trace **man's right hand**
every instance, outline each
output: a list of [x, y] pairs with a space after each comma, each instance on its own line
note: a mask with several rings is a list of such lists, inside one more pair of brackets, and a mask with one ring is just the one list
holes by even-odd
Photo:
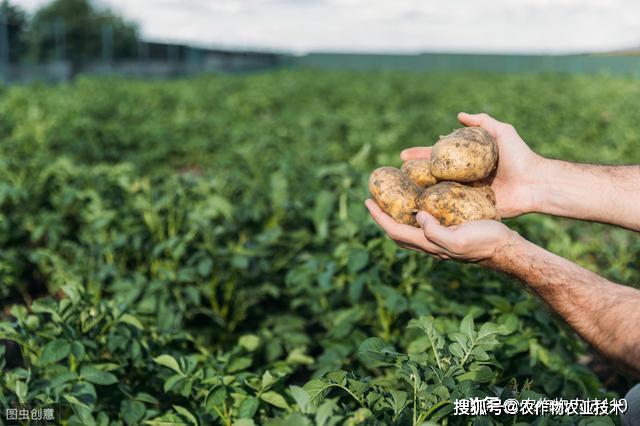
[[[476, 114], [458, 113], [458, 119], [464, 126], [478, 126], [483, 128], [491, 134], [497, 142], [499, 150], [499, 156], [497, 169], [490, 179], [490, 185], [496, 195], [497, 207], [501, 216], [505, 218], [517, 216], [537, 210], [538, 197], [535, 190], [536, 186], [536, 179], [539, 175], [544, 158], [533, 152], [522, 139], [512, 125], [498, 121], [487, 114]], [[431, 147], [416, 147], [403, 150], [400, 157], [404, 161], [414, 159], [430, 159]]]

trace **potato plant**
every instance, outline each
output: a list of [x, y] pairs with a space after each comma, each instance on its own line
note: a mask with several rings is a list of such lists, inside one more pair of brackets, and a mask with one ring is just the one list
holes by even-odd
[[[284, 71], [273, 73], [146, 82], [115, 79], [80, 79], [68, 85], [3, 87], [0, 102], [0, 340], [0, 403], [59, 403], [65, 425], [195, 424], [199, 425], [470, 424], [617, 424], [615, 417], [583, 418], [460, 417], [452, 414], [453, 399], [477, 396], [575, 398], [620, 396], [632, 383], [601, 363], [584, 344], [516, 281], [473, 265], [444, 262], [399, 249], [371, 222], [364, 208], [369, 172], [382, 164], [401, 167], [397, 154], [403, 148], [433, 143], [441, 130], [455, 128], [455, 112], [484, 110], [517, 125], [522, 136], [542, 155], [591, 162], [640, 162], [635, 104], [640, 84], [631, 78], [561, 76]], [[621, 283], [638, 283], [639, 242], [627, 232], [595, 224], [531, 215], [506, 222], [527, 238]]]

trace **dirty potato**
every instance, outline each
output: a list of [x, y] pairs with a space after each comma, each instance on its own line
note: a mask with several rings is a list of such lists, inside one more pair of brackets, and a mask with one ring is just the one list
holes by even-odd
[[467, 127], [456, 130], [452, 133], [441, 138], [433, 147], [431, 154], [431, 173], [440, 180], [446, 180], [460, 182], [471, 182], [486, 178], [495, 167], [498, 159], [498, 148], [496, 142], [487, 131], [479, 127]]
[[401, 169], [414, 183], [423, 188], [431, 186], [437, 183], [437, 179], [431, 174], [431, 164], [430, 160], [424, 159], [417, 159], [415, 160], [408, 160], [403, 163]]
[[500, 220], [498, 212], [496, 208], [487, 195], [484, 189], [480, 188], [476, 188], [454, 182], [440, 182], [424, 191], [420, 197], [418, 203], [418, 208], [426, 211], [438, 219], [441, 224], [445, 226], [457, 225], [468, 221], [489, 219], [494, 220]]
[[395, 220], [403, 224], [416, 225], [415, 217], [417, 200], [423, 190], [407, 177], [401, 170], [391, 167], [382, 167], [377, 169], [370, 175], [369, 182], [369, 190], [374, 200], [382, 210], [388, 214]]
[[485, 179], [481, 181], [466, 183], [466, 185], [475, 188], [484, 193], [487, 198], [495, 205], [496, 203], [496, 199], [495, 194], [490, 185]]

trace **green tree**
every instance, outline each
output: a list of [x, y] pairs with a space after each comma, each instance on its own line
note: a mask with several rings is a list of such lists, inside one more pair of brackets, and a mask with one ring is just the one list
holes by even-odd
[[107, 36], [107, 43], [112, 59], [120, 59], [134, 57], [136, 53], [137, 43], [137, 28], [135, 24], [126, 21], [109, 10], [99, 9], [89, 0], [55, 0], [37, 11], [32, 21], [30, 30], [29, 43], [30, 56], [37, 61], [43, 61], [55, 59], [68, 59], [76, 66], [102, 57], [104, 50], [105, 33]]
[[6, 0], [3, 0], [0, 4], [0, 25], [6, 25], [9, 49], [9, 62], [16, 63], [22, 58], [26, 51], [26, 44], [24, 38], [24, 34], [27, 23], [27, 15], [22, 9]]

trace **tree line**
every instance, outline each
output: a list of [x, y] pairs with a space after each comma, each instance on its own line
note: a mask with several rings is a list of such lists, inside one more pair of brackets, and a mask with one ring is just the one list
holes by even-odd
[[0, 61], [16, 64], [25, 62], [36, 63], [65, 60], [77, 66], [96, 60], [117, 60], [133, 58], [138, 55], [138, 30], [137, 25], [122, 18], [109, 9], [101, 6], [90, 0], [54, 0], [30, 14], [12, 1], [4, 0], [0, 3], [0, 50], [2, 54]]

